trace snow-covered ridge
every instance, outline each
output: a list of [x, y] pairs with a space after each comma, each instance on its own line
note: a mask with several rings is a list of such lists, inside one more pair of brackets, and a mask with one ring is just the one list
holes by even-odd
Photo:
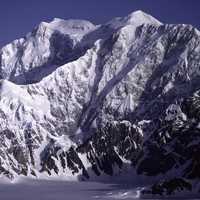
[[81, 46], [76, 54], [78, 55], [73, 55], [77, 45], [83, 37], [91, 31], [95, 29], [95, 25], [87, 21], [83, 20], [67, 20], [55, 19], [49, 23], [45, 22], [41, 22], [31, 33], [27, 34], [24, 38], [17, 40], [12, 43], [7, 45], [1, 49], [0, 59], [1, 61], [0, 68], [1, 66], [1, 76], [2, 78], [11, 80], [12, 82], [24, 84], [27, 83], [37, 82], [38, 78], [36, 77], [35, 73], [39, 73], [43, 77], [54, 71], [57, 67], [66, 61], [78, 56], [82, 50]]
[[[47, 74], [47, 75], [52, 72], [60, 65], [70, 60], [75, 59], [80, 55], [84, 54], [86, 48], [92, 45], [91, 42], [94, 42], [102, 37], [102, 34], [96, 34], [95, 41], [94, 40], [92, 32], [104, 32], [104, 38], [111, 34], [110, 30], [103, 30], [105, 29], [104, 25], [94, 26], [91, 22], [84, 20], [65, 20], [56, 18], [51, 22], [41, 22], [34, 30], [25, 37], [15, 41], [7, 45], [1, 49], [1, 65], [0, 63], [1, 71], [1, 78], [8, 79], [16, 83], [29, 83], [38, 81], [38, 78], [34, 76], [34, 73]], [[135, 28], [143, 24], [162, 25], [156, 19], [140, 11], [137, 11], [124, 18], [120, 18], [113, 20], [106, 24], [110, 29], [118, 30], [118, 28], [130, 25]]]

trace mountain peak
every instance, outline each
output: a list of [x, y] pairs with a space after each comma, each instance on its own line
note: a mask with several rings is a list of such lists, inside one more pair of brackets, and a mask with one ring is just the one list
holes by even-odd
[[162, 23], [155, 18], [148, 14], [140, 10], [136, 10], [138, 11], [135, 11], [128, 15], [125, 19], [126, 19], [128, 23], [133, 24], [148, 24], [161, 25]]
[[138, 10], [131, 13], [127, 16], [123, 17], [118, 17], [113, 19], [106, 24], [115, 29], [116, 29], [120, 27], [128, 25], [132, 25], [136, 27], [141, 26], [143, 24], [152, 24], [156, 26], [159, 26], [163, 24], [155, 18], [148, 14], [140, 10]]
[[66, 20], [58, 18], [54, 18], [52, 21], [48, 22], [41, 22], [36, 28], [37, 32], [42, 33], [47, 30], [50, 30], [50, 32], [58, 31], [63, 34], [65, 35], [69, 35], [73, 36], [74, 35], [77, 37], [81, 37], [94, 29], [96, 26], [89, 21], [85, 20], [74, 19], [70, 19]]
[[128, 15], [142, 16], [147, 15], [148, 15], [148, 14], [141, 10], [138, 10], [134, 11]]

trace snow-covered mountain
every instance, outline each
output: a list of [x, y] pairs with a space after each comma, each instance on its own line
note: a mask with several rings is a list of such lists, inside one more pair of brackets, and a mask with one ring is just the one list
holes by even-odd
[[[200, 140], [198, 109], [199, 105], [198, 92], [200, 80], [200, 32], [190, 25], [177, 25], [163, 24], [151, 16], [140, 11], [136, 11], [126, 17], [114, 19], [103, 25], [93, 25], [90, 21], [80, 20], [70, 20], [54, 19], [51, 23], [43, 22], [30, 33], [23, 38], [16, 40], [2, 48], [0, 52], [0, 130], [1, 134], [0, 143], [0, 171], [1, 175], [14, 178], [21, 174], [26, 175], [40, 176], [41, 174], [75, 176], [81, 178], [88, 178], [105, 174], [111, 175], [120, 173], [129, 165], [133, 165], [137, 173], [153, 176], [164, 174], [169, 178], [175, 173], [183, 182], [182, 177], [188, 178], [194, 168], [200, 167], [199, 156], [194, 158], [193, 149], [198, 152]], [[183, 138], [186, 143], [183, 150], [176, 147], [182, 143]], [[200, 175], [197, 169], [193, 175], [193, 179], [198, 179]], [[191, 166], [189, 171], [185, 174], [185, 167]]]

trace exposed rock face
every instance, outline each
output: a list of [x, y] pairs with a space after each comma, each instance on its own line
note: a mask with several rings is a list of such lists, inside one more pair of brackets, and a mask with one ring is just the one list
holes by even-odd
[[167, 193], [168, 195], [177, 193], [179, 191], [190, 190], [194, 187], [197, 192], [199, 189], [197, 183], [200, 177], [199, 168], [200, 167], [199, 156], [200, 135], [199, 118], [199, 106], [198, 106], [200, 97], [199, 95], [199, 91], [196, 91], [190, 98], [184, 99], [178, 106], [177, 104], [172, 107], [177, 109], [175, 110], [174, 108], [172, 113], [167, 112], [168, 115], [174, 115], [171, 119], [167, 116], [160, 124], [157, 130], [154, 131], [149, 138], [143, 145], [142, 156], [137, 168], [138, 173], [145, 174], [149, 176], [154, 176], [162, 174], [165, 174], [166, 177], [171, 177], [171, 180], [163, 180], [159, 183], [155, 184], [149, 191], [144, 192], [155, 194], [155, 189], [157, 194], [164, 195]]
[[105, 174], [114, 175], [117, 169], [123, 171], [124, 162], [134, 166], [138, 173], [153, 176], [163, 174], [169, 174], [176, 169], [178, 176], [190, 179], [199, 178], [199, 111], [200, 53], [200, 32], [190, 25], [164, 25], [152, 17], [140, 11], [137, 11], [124, 18], [116, 18], [106, 24], [96, 26], [85, 20], [67, 20], [55, 19], [49, 23], [43, 22], [24, 38], [17, 40], [1, 49], [0, 56], [0, 129], [1, 133], [0, 164], [0, 173], [13, 178], [20, 174], [38, 176], [46, 171], [48, 175], [59, 174], [90, 177], [90, 168], [98, 176]]

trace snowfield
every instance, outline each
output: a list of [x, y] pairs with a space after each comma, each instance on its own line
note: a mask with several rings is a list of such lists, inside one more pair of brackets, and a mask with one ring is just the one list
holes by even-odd
[[200, 196], [190, 195], [190, 196], [183, 194], [178, 196], [168, 197], [164, 197], [158, 196], [154, 198], [150, 196], [145, 198], [140, 197], [140, 193], [141, 187], [137, 187], [129, 182], [130, 183], [120, 182], [82, 182], [59, 180], [38, 180], [34, 179], [22, 178], [14, 183], [4, 182], [0, 182], [0, 199], [5, 200], [112, 200], [117, 199], [115, 200], [120, 200], [127, 199], [125, 200], [148, 199], [154, 199], [158, 200], [165, 199], [183, 199], [198, 200]]
[[138, 193], [136, 189], [129, 189], [133, 186], [126, 184], [108, 183], [86, 182], [76, 182], [72, 181], [72, 182], [67, 181], [55, 180], [40, 180], [24, 179], [12, 184], [8, 183], [0, 183], [0, 199], [5, 200], [91, 200], [97, 199], [101, 200], [108, 199], [137, 199]]

